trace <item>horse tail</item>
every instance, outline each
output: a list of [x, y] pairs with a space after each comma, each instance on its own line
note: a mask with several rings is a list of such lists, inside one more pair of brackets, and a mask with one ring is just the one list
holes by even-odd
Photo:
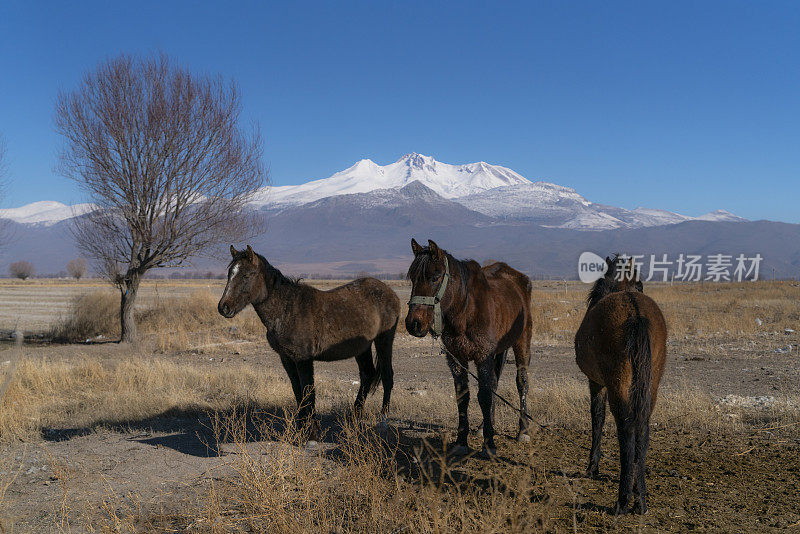
[[632, 381], [630, 395], [632, 415], [637, 435], [641, 435], [648, 423], [651, 410], [651, 369], [652, 365], [651, 344], [649, 330], [650, 320], [640, 315], [638, 307], [636, 305], [636, 315], [629, 318], [625, 323], [626, 353], [632, 364]]
[[397, 326], [399, 318], [391, 328], [379, 334], [375, 339], [375, 367], [376, 371], [369, 385], [368, 393], [372, 393], [376, 389], [378, 384], [382, 382], [385, 389], [391, 389], [393, 385], [392, 348]]

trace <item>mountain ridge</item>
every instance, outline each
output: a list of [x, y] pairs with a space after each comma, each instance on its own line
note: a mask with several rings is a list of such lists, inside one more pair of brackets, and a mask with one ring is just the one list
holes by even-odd
[[[294, 208], [329, 198], [353, 194], [363, 194], [392, 189], [400, 189], [417, 181], [442, 198], [456, 201], [471, 210], [501, 221], [518, 221], [552, 227], [580, 230], [595, 230], [645, 227], [679, 223], [690, 220], [739, 221], [746, 220], [720, 209], [696, 218], [659, 209], [639, 207], [632, 210], [590, 202], [573, 188], [543, 181], [533, 182], [508, 168], [483, 162], [454, 165], [437, 161], [433, 157], [409, 152], [393, 163], [382, 166], [369, 159], [361, 159], [353, 165], [326, 178], [297, 185], [267, 186], [254, 195], [249, 205], [255, 209], [269, 211]], [[93, 209], [91, 204], [66, 205], [51, 201], [42, 201], [17, 208], [0, 210], [0, 217], [20, 223], [51, 225]]]

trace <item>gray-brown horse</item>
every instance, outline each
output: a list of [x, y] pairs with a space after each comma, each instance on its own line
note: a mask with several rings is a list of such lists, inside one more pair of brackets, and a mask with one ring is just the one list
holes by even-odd
[[[313, 361], [335, 361], [354, 357], [359, 365], [360, 386], [355, 402], [355, 413], [360, 416], [367, 395], [382, 381], [384, 390], [382, 412], [384, 416], [388, 413], [393, 382], [392, 355], [393, 342], [400, 312], [400, 302], [394, 291], [375, 278], [362, 278], [328, 291], [322, 291], [285, 276], [248, 245], [245, 251], [238, 251], [232, 246], [227, 285], [218, 305], [219, 313], [230, 319], [251, 303], [267, 330], [267, 341], [279, 355], [290, 380], [299, 409], [298, 421], [314, 440], [319, 439], [319, 424], [315, 409]], [[373, 364], [372, 347], [374, 342], [376, 359]]]

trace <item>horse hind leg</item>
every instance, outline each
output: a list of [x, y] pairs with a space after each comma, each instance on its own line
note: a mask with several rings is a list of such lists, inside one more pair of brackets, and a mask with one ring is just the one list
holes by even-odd
[[378, 368], [380, 375], [380, 379], [383, 385], [383, 399], [381, 412], [384, 420], [389, 413], [391, 395], [393, 387], [393, 366], [392, 362], [393, 346], [397, 325], [397, 321], [392, 328], [379, 334], [375, 340], [376, 359], [378, 363]]
[[599, 463], [601, 456], [601, 446], [602, 434], [606, 412], [607, 392], [606, 388], [600, 384], [592, 381], [589, 382], [591, 401], [592, 441], [588, 467], [585, 475], [590, 478], [597, 478], [599, 475]]
[[641, 428], [636, 430], [635, 461], [635, 492], [637, 497], [637, 501], [635, 507], [635, 512], [639, 514], [643, 514], [647, 513], [647, 508], [646, 499], [647, 495], [646, 482], [646, 457], [649, 444], [649, 420]]
[[620, 477], [618, 498], [615, 510], [616, 514], [626, 514], [629, 510], [633, 494], [633, 486], [635, 470], [636, 433], [630, 406], [628, 402], [610, 394], [610, 405], [616, 421], [619, 446], [620, 450]]
[[[499, 383], [504, 365], [508, 354], [508, 349], [494, 356], [494, 370], [495, 376], [494, 389], [495, 393]], [[495, 418], [496, 402], [492, 402], [492, 412], [491, 417], [492, 423], [494, 426]], [[478, 436], [483, 436], [483, 422], [481, 422], [477, 430]]]
[[359, 370], [360, 386], [354, 404], [354, 414], [357, 419], [363, 417], [363, 409], [367, 395], [377, 372], [373, 363], [371, 345], [366, 350], [355, 357]]
[[513, 347], [517, 371], [516, 378], [516, 382], [519, 398], [519, 428], [517, 436], [517, 442], [530, 442], [530, 421], [527, 409], [527, 399], [529, 387], [528, 369], [530, 360], [530, 335], [524, 333]]

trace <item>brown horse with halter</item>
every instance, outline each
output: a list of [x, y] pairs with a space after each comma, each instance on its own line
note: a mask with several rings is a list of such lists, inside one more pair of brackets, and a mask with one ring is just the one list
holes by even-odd
[[[395, 292], [382, 282], [373, 278], [361, 278], [328, 291], [322, 291], [285, 276], [248, 245], [245, 251], [237, 251], [232, 245], [227, 284], [218, 306], [219, 313], [230, 319], [251, 303], [266, 329], [268, 343], [278, 354], [289, 377], [299, 409], [298, 418], [301, 428], [308, 430], [311, 440], [319, 440], [319, 423], [316, 415], [313, 361], [336, 361], [354, 357], [359, 367], [360, 385], [355, 402], [355, 414], [360, 416], [367, 395], [382, 381], [384, 391], [382, 411], [384, 417], [388, 413], [393, 382], [392, 355], [393, 342], [400, 313], [400, 302]], [[375, 344], [376, 359], [373, 364], [372, 348]]]
[[531, 297], [531, 284], [528, 277], [503, 263], [493, 263], [484, 267], [472, 260], [458, 260], [429, 240], [427, 247], [422, 247], [412, 238], [411, 245], [415, 257], [408, 271], [408, 277], [412, 283], [411, 301], [405, 322], [408, 333], [421, 338], [430, 332], [435, 336], [441, 336], [450, 369], [454, 379], [458, 410], [458, 434], [453, 453], [463, 454], [469, 451], [467, 439], [469, 431], [468, 408], [470, 394], [468, 384], [468, 362], [473, 361], [477, 367], [479, 383], [478, 399], [483, 415], [483, 453], [489, 455], [496, 454], [494, 422], [494, 396], [508, 349], [513, 347], [517, 369], [516, 381], [520, 400], [520, 411], [518, 441], [529, 441], [527, 413], [528, 370], [532, 329], [530, 305]]
[[613, 260], [606, 258], [608, 268], [604, 276], [596, 281], [588, 297], [588, 309], [575, 337], [576, 361], [581, 370], [589, 379], [591, 400], [592, 440], [587, 476], [595, 477], [599, 474], [600, 446], [605, 416], [605, 405], [607, 399], [616, 422], [620, 452], [621, 468], [618, 499], [616, 506], [616, 513], [628, 513], [635, 489], [638, 498], [634, 510], [641, 514], [646, 513], [646, 457], [649, 441], [649, 420], [656, 401], [658, 387], [664, 370], [667, 332], [664, 318], [657, 304], [649, 297], [643, 294], [643, 287], [632, 261], [616, 256]]

